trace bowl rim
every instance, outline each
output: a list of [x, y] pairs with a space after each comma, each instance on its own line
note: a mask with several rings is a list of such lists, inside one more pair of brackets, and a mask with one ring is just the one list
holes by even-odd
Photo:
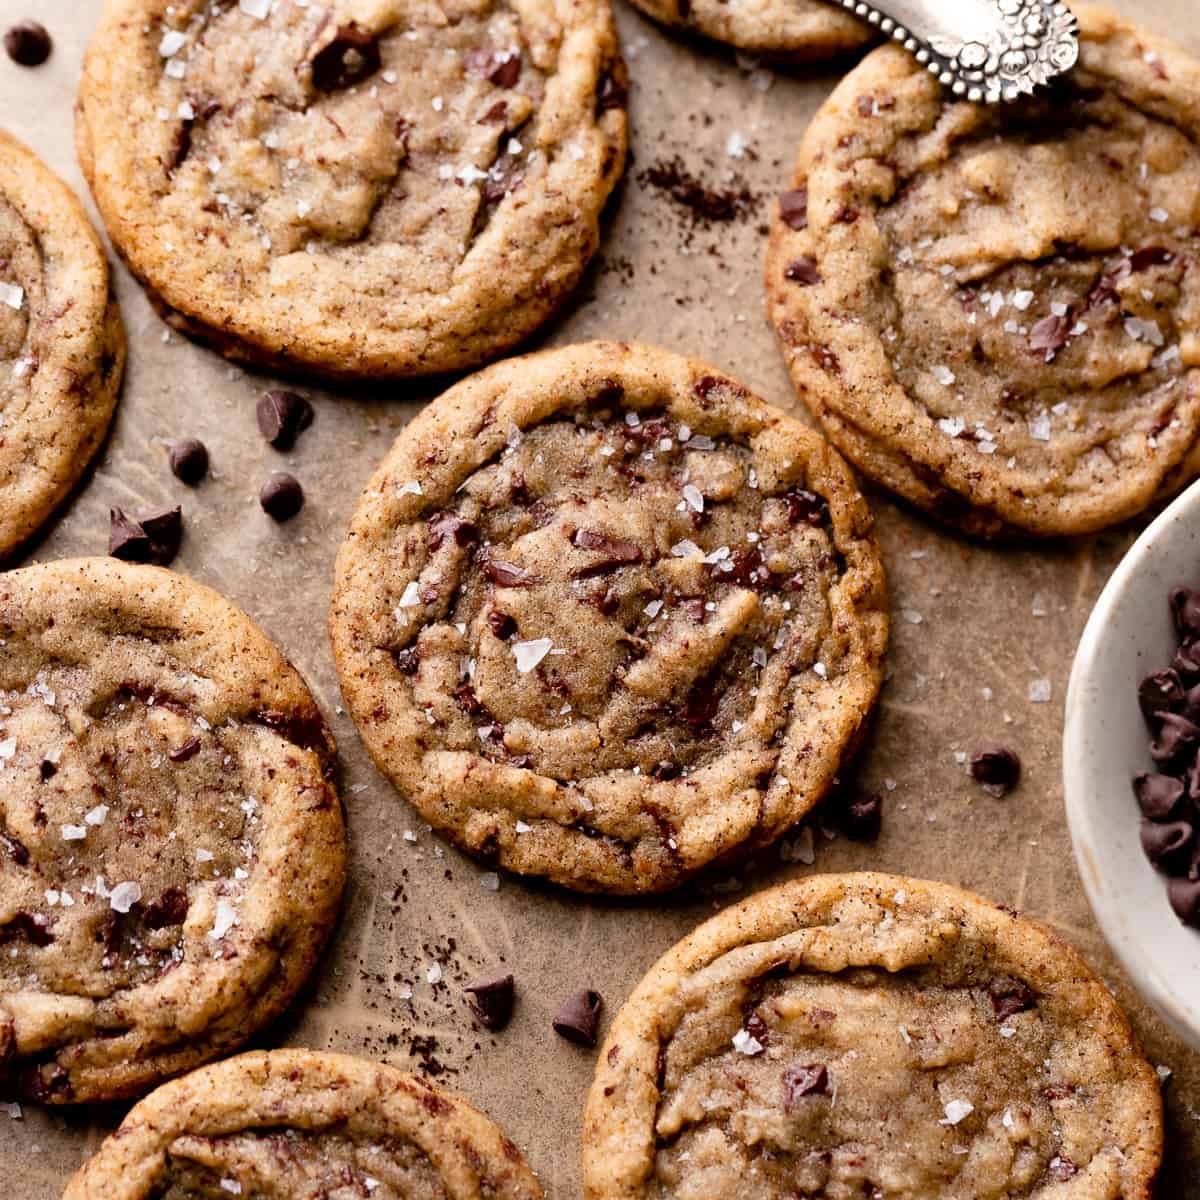
[[[1087, 706], [1083, 691], [1103, 648], [1112, 613], [1153, 554], [1164, 531], [1200, 507], [1200, 480], [1183, 492], [1144, 530], [1110, 576], [1086, 624], [1075, 653], [1067, 691], [1062, 749], [1062, 774], [1065, 806], [1076, 868], [1090, 906], [1105, 939], [1135, 987], [1193, 1050], [1200, 1051], [1200, 1023], [1185, 1012], [1154, 956], [1129, 925], [1128, 916], [1109, 893], [1098, 888], [1089, 861], [1097, 833], [1091, 815], [1096, 807], [1089, 802], [1090, 793], [1072, 764], [1081, 761], [1085, 746]], [[1131, 806], [1131, 823], [1136, 814]]]

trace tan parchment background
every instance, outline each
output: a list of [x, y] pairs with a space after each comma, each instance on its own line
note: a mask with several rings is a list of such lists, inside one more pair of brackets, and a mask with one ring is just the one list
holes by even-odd
[[[352, 845], [352, 877], [337, 942], [291, 1017], [259, 1043], [329, 1047], [430, 1069], [490, 1112], [525, 1149], [555, 1200], [578, 1196], [577, 1128], [592, 1058], [551, 1034], [550, 1014], [568, 990], [591, 985], [615, 1008], [654, 959], [714, 908], [799, 870], [768, 857], [761, 866], [670, 899], [633, 905], [582, 900], [505, 877], [498, 894], [483, 890], [480, 869], [430, 835], [373, 769], [341, 709], [324, 624], [334, 554], [352, 507], [379, 458], [429, 390], [379, 386], [353, 397], [312, 390], [318, 418], [292, 455], [268, 449], [255, 428], [254, 401], [264, 382], [167, 333], [123, 270], [117, 278], [133, 352], [115, 431], [94, 474], [30, 559], [105, 551], [108, 508], [183, 503], [188, 535], [177, 567], [231, 596], [264, 625], [308, 678], [338, 734]], [[1168, 1167], [1160, 1194], [1167, 1200], [1200, 1198], [1200, 1059], [1188, 1052], [1140, 1002], [1108, 954], [1084, 900], [1069, 849], [1059, 781], [1062, 708], [1072, 650], [1103, 582], [1142, 524], [1094, 539], [1030, 551], [986, 550], [947, 535], [874, 496], [894, 596], [895, 630], [890, 679], [862, 777], [877, 789], [891, 781], [883, 838], [872, 848], [817, 837], [817, 870], [875, 868], [954, 881], [1042, 917], [1089, 956], [1125, 1002], [1154, 1062], [1170, 1066]], [[543, 341], [638, 337], [708, 358], [782, 406], [790, 403], [785, 374], [763, 316], [761, 263], [767, 202], [785, 178], [801, 130], [838, 75], [828, 68], [784, 77], [722, 52], [673, 40], [618, 1], [633, 86], [634, 164], [612, 211], [602, 254], [568, 314]], [[21, 70], [0, 55], [0, 120], [81, 190], [72, 144], [72, 105], [80, 61], [101, 0], [0, 0], [0, 25], [37, 15], [55, 35], [55, 56], [38, 71]], [[123, 1109], [62, 1114], [27, 1108], [19, 1121], [0, 1114], [0, 1180], [19, 1200], [56, 1200], [67, 1177], [119, 1120]], [[675, 158], [711, 188], [745, 187], [754, 197], [742, 219], [706, 227], [639, 175]], [[503, 963], [516, 974], [520, 1000], [513, 1026], [494, 1040], [472, 1026], [459, 989], [467, 977]], [[1026, 762], [1025, 784], [1007, 801], [992, 800], [972, 785], [954, 754], [994, 738], [1011, 742]], [[299, 519], [277, 528], [261, 513], [254, 497], [266, 472], [286, 467], [302, 478], [310, 501]], [[1119, 7], [1200, 50], [1195, 0], [1121, 0]], [[215, 476], [197, 492], [184, 488], [167, 471], [164, 438], [202, 437], [211, 449]], [[1044, 676], [1054, 684], [1050, 705], [1028, 703], [1028, 683]], [[433, 987], [425, 971], [437, 959], [446, 979]]]

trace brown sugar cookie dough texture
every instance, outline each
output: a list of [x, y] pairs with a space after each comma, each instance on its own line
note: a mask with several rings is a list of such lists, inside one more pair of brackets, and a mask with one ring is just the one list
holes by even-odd
[[803, 140], [793, 190], [783, 195], [774, 220], [766, 268], [770, 308], [795, 384], [834, 442], [873, 480], [974, 535], [1072, 535], [1096, 530], [1128, 518], [1195, 475], [1200, 467], [1200, 239], [1200, 65], [1178, 48], [1107, 12], [1080, 4], [1081, 61], [1073, 73], [1032, 99], [987, 108], [953, 100], [911, 57], [895, 47], [879, 49], [845, 79], [814, 120]]
[[828, 0], [632, 0], [646, 14], [672, 28], [722, 42], [744, 51], [782, 60], [803, 61], [826, 58], [859, 49], [878, 36], [863, 22], [852, 18]]
[[573, 290], [598, 243], [599, 215], [625, 164], [625, 73], [607, 0], [450, 0], [433, 8], [407, 0], [221, 0], [109, 0], [86, 60], [79, 96], [77, 134], [81, 160], [113, 240], [172, 324], [238, 359], [333, 377], [410, 376], [460, 369], [495, 357], [533, 332]]
[[403, 433], [367, 488], [339, 556], [330, 627], [344, 695], [369, 749], [383, 770], [432, 825], [476, 856], [577, 889], [629, 893], [666, 889], [723, 855], [773, 840], [814, 807], [853, 748], [876, 698], [887, 632], [882, 571], [867, 510], [840, 458], [817, 436], [707, 366], [648, 347], [595, 343], [512, 360], [470, 378], [433, 403]]
[[1158, 1082], [1109, 991], [1070, 948], [1034, 922], [946, 885], [880, 875], [813, 877], [771, 890], [712, 919], [658, 962], [624, 1005], [601, 1052], [583, 1127], [584, 1200], [704, 1200], [721, 1195], [753, 1200], [887, 1198], [891, 1200], [1149, 1200], [1162, 1153], [1162, 1108]]
[[331, 782], [333, 745], [303, 681], [244, 614], [210, 590], [164, 570], [98, 558], [39, 565], [0, 576], [0, 1056], [0, 1091], [52, 1104], [128, 1097], [236, 1047], [278, 1014], [297, 992], [335, 920], [345, 863], [340, 803]]
[[74, 194], [27, 147], [0, 130], [0, 561], [7, 557], [36, 532], [76, 485], [102, 441], [114, 411], [125, 359], [125, 338], [117, 305], [110, 295], [109, 270], [101, 244]]
[[316, 1200], [366, 1197], [377, 1200], [542, 1200], [543, 1191], [515, 1145], [487, 1118], [460, 1099], [414, 1076], [347, 1056], [299, 1050], [244, 1055], [201, 1070], [160, 1088], [132, 1110], [121, 1127], [70, 1182], [62, 1200], [229, 1200], [230, 1196]]

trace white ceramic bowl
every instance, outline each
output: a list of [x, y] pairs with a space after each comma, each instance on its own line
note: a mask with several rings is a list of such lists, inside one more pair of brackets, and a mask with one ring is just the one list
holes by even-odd
[[1142, 852], [1139, 835], [1140, 814], [1130, 785], [1136, 772], [1154, 769], [1148, 753], [1149, 735], [1137, 701], [1137, 685], [1145, 675], [1170, 665], [1178, 643], [1168, 605], [1168, 594], [1178, 584], [1200, 588], [1200, 483], [1189, 489], [1144, 533], [1110, 579], [1086, 627], [1077, 654], [1068, 690], [1063, 755], [1066, 806], [1076, 859], [1088, 898], [1105, 936], [1137, 987], [1191, 1046], [1200, 1050], [1200, 932], [1183, 926], [1168, 904], [1165, 877], [1155, 871]]

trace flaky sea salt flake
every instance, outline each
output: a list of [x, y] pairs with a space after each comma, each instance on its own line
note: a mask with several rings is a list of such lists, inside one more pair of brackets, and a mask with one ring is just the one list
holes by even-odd
[[552, 642], [548, 637], [529, 641], [518, 642], [513, 645], [513, 651], [518, 671], [522, 674], [527, 674], [531, 672], [542, 662], [552, 649]]
[[142, 898], [142, 888], [137, 882], [127, 881], [116, 884], [111, 890], [109, 897], [112, 910], [121, 914], [128, 914], [134, 905]]

